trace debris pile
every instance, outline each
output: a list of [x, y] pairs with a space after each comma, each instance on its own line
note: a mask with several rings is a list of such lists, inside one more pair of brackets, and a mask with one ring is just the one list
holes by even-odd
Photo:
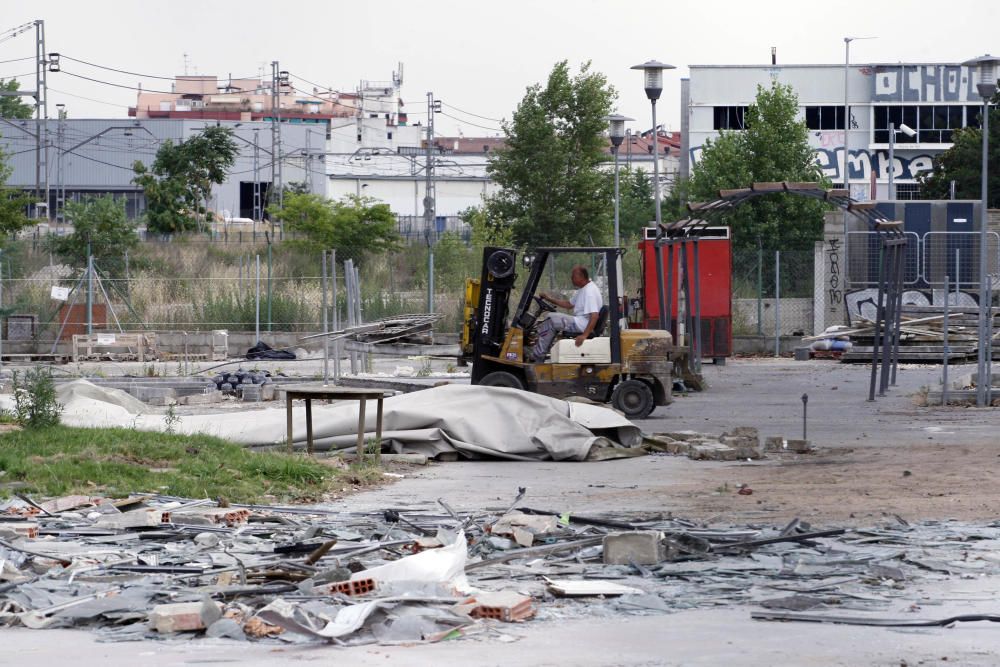
[[[691, 431], [657, 433], [651, 436], [646, 436], [644, 444], [647, 450], [664, 452], [669, 454], [686, 456], [695, 460], [706, 460], [727, 461], [753, 459], [761, 459], [764, 455], [758, 430], [754, 427], [740, 426], [718, 436]], [[768, 438], [766, 449], [770, 449], [773, 438]]]
[[[364, 513], [318, 507], [249, 506], [149, 495], [117, 500], [79, 495], [38, 502], [24, 496], [0, 503], [0, 624], [35, 628], [90, 627], [114, 641], [192, 635], [260, 641], [303, 642], [327, 641], [342, 645], [434, 641], [478, 633], [508, 633], [509, 623], [598, 613], [643, 614], [722, 605], [757, 604], [756, 619], [815, 620], [826, 609], [881, 612], [920, 603], [918, 588], [926, 580], [1000, 573], [1000, 524], [977, 526], [946, 522], [913, 526], [898, 518], [889, 525], [865, 530], [816, 529], [797, 519], [781, 528], [710, 526], [673, 517], [580, 516], [522, 507], [523, 488], [508, 507], [484, 512], [456, 512], [443, 500], [432, 506]], [[810, 618], [793, 617], [808, 610]]]

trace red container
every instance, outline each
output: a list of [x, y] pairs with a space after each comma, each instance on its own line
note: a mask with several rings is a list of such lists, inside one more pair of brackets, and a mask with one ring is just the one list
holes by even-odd
[[[721, 359], [732, 355], [732, 253], [729, 227], [708, 227], [698, 230], [701, 321], [701, 350], [703, 359]], [[643, 292], [640, 300], [641, 308], [637, 322], [633, 326], [655, 329], [660, 328], [659, 319], [660, 314], [655, 255], [655, 230], [647, 227], [645, 240], [640, 241]], [[688, 270], [694, 271], [693, 247], [691, 241], [674, 243], [673, 282], [674, 296], [672, 300], [670, 330], [676, 341], [677, 329], [679, 260], [683, 248], [687, 251]], [[664, 290], [667, 290], [668, 260], [667, 248], [663, 246], [659, 249], [662, 254], [664, 273]], [[691, 299], [694, 303], [694, 284], [691, 280]]]

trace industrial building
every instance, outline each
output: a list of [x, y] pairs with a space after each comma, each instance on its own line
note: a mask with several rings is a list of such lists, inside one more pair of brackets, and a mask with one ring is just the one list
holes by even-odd
[[[895, 199], [921, 199], [917, 175], [932, 168], [935, 157], [952, 146], [952, 132], [964, 126], [978, 126], [982, 103], [975, 89], [977, 74], [957, 63], [858, 63], [847, 66], [830, 64], [754, 65], [692, 65], [688, 82], [682, 82], [682, 128], [686, 124], [686, 152], [692, 163], [696, 162], [705, 143], [722, 131], [743, 129], [745, 109], [754, 102], [758, 86], [770, 86], [773, 81], [792, 86], [798, 96], [802, 119], [806, 121], [819, 163], [826, 177], [835, 184], [847, 183], [855, 200], [889, 200], [890, 124], [894, 124], [894, 170]], [[849, 107], [850, 127], [846, 128], [844, 107]]]

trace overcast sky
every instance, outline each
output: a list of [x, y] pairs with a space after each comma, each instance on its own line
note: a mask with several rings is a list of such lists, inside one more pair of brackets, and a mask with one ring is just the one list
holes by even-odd
[[[509, 0], [491, 3], [474, 0], [303, 2], [180, 0], [155, 2], [92, 0], [4, 0], [2, 31], [39, 18], [45, 21], [47, 50], [120, 70], [166, 77], [183, 74], [186, 54], [189, 74], [238, 76], [269, 74], [272, 59], [300, 78], [351, 93], [361, 79], [389, 80], [398, 62], [404, 63], [403, 97], [412, 122], [422, 120], [428, 90], [452, 107], [444, 110], [455, 118], [437, 116], [438, 134], [495, 135], [499, 118], [509, 118], [528, 85], [544, 80], [555, 62], [566, 58], [575, 68], [588, 59], [619, 91], [618, 112], [641, 120], [633, 128], [649, 128], [649, 106], [642, 90], [641, 75], [628, 67], [653, 58], [678, 67], [665, 74], [665, 89], [657, 114], [666, 127], [679, 130], [679, 81], [691, 64], [767, 64], [774, 45], [779, 63], [844, 63], [844, 36], [878, 36], [851, 44], [851, 62], [956, 62], [989, 52], [1000, 53], [999, 10], [995, 0], [847, 0], [809, 3], [795, 0], [669, 2], [665, 0]], [[135, 91], [50, 73], [50, 115], [55, 117], [55, 103], [65, 103], [71, 117], [124, 117], [135, 102]], [[169, 82], [103, 70], [63, 60], [64, 71], [127, 86], [169, 90]], [[0, 61], [34, 56], [33, 31], [0, 43]], [[0, 63], [0, 78], [34, 71], [32, 61]], [[34, 89], [33, 74], [22, 78], [22, 89]], [[308, 91], [312, 87], [298, 80], [296, 86]]]

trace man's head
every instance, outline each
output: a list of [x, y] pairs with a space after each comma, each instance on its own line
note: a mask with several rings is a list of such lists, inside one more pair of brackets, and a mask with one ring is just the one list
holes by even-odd
[[581, 265], [576, 265], [571, 272], [571, 280], [574, 287], [581, 288], [589, 282], [589, 274], [586, 268]]

